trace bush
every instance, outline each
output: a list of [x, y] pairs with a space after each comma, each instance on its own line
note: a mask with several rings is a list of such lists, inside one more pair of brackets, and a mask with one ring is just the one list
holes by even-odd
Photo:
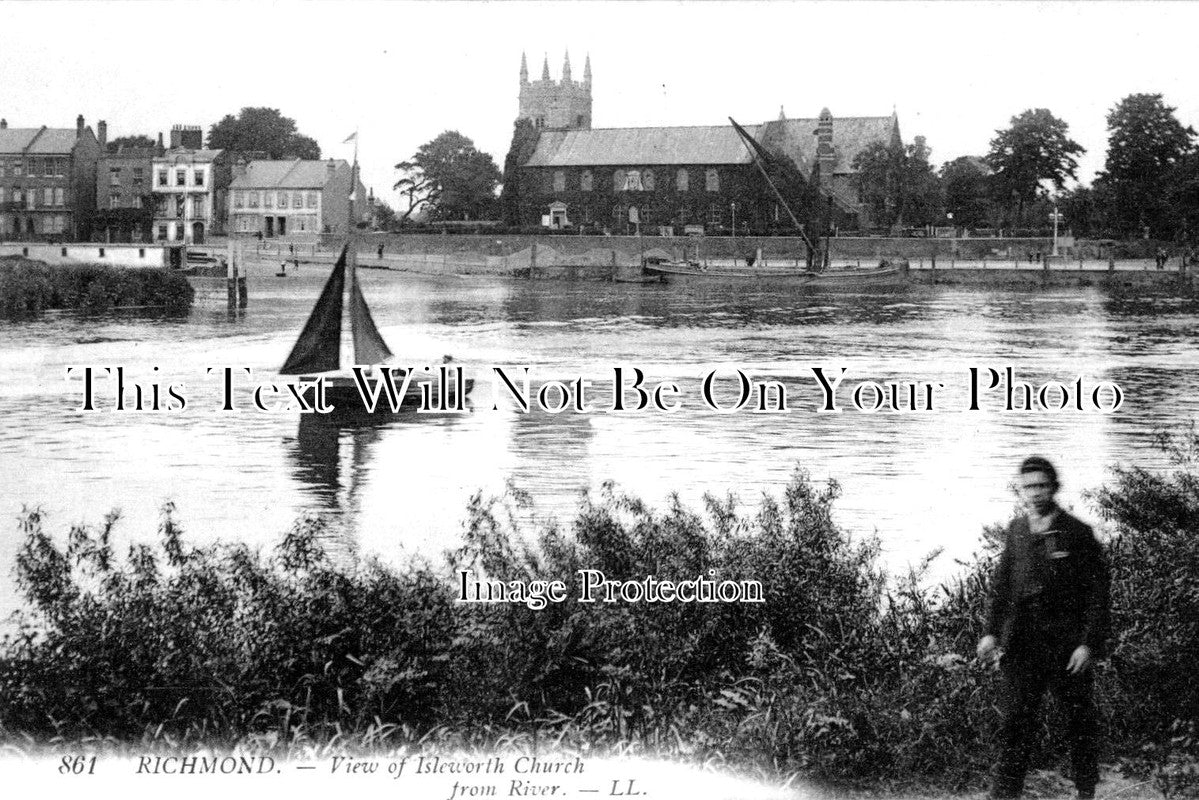
[[[520, 736], [567, 745], [633, 745], [841, 782], [932, 783], [948, 788], [978, 786], [990, 762], [997, 674], [973, 661], [999, 529], [990, 529], [982, 552], [950, 583], [929, 587], [922, 569], [890, 579], [877, 568], [877, 541], [855, 540], [831, 521], [837, 484], [817, 487], [798, 471], [782, 496], [745, 511], [733, 498], [708, 498], [701, 514], [675, 500], [658, 512], [606, 485], [599, 497], [585, 499], [569, 533], [549, 523], [527, 536], [518, 520], [527, 517], [528, 498], [512, 488], [502, 499], [472, 498], [461, 544], [443, 568], [415, 562], [399, 570], [371, 561], [349, 568], [337, 566], [321, 547], [325, 532], [319, 522], [301, 521], [268, 556], [239, 545], [188, 546], [169, 506], [164, 511], [157, 546], [136, 545], [120, 560], [110, 546], [115, 514], [96, 529], [74, 528], [61, 546], [44, 532], [41, 512], [26, 512], [17, 576], [32, 611], [0, 651], [0, 717], [9, 730], [39, 738], [101, 736], [227, 742], [266, 735], [285, 743], [357, 736], [372, 745], [399, 738], [486, 745]], [[1096, 686], [1109, 726], [1109, 751], [1169, 791], [1180, 791], [1193, 776], [1199, 694], [1186, 676], [1199, 653], [1199, 477], [1194, 469], [1199, 440], [1194, 431], [1167, 442], [1178, 468], [1165, 476], [1124, 468], [1093, 499], [1119, 531], [1110, 546], [1117, 642]], [[609, 579], [757, 579], [767, 588], [761, 603], [578, 603], [576, 569], [601, 569]], [[496, 581], [562, 580], [569, 588], [566, 601], [535, 610], [523, 603], [458, 603], [457, 569]], [[1061, 742], [1051, 736], [1041, 762], [1060, 753]]]
[[23, 259], [6, 259], [0, 262], [0, 314], [5, 318], [27, 318], [49, 309], [77, 309], [89, 312], [107, 311], [114, 308], [135, 306], [157, 308], [173, 312], [185, 311], [190, 308], [195, 292], [184, 276], [163, 269], [147, 268], [123, 268], [101, 265], [48, 265]]

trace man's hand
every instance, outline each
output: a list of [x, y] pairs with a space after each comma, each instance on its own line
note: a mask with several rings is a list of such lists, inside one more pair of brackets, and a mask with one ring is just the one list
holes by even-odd
[[1091, 652], [1088, 646], [1084, 645], [1079, 645], [1072, 653], [1066, 666], [1067, 672], [1074, 675], [1079, 674], [1086, 670], [1090, 666], [1092, 659]]
[[979, 659], [983, 661], [993, 661], [997, 656], [997, 641], [995, 636], [988, 634], [981, 638], [977, 646], [976, 652]]

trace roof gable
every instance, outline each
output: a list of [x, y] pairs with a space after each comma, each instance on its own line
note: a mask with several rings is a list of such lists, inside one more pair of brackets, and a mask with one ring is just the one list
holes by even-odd
[[0, 130], [0, 153], [13, 154], [27, 153], [38, 155], [56, 154], [61, 155], [71, 154], [79, 137], [75, 128], [5, 128]]
[[[344, 160], [301, 160], [297, 159], [286, 161], [264, 160], [252, 161], [247, 164], [245, 174], [237, 177], [231, 182], [231, 188], [246, 189], [323, 189], [332, 176], [350, 167]], [[329, 164], [334, 164], [334, 171], [330, 173]]]
[[[895, 116], [880, 117], [833, 117], [834, 172], [842, 174], [855, 173], [852, 163], [859, 154], [873, 143], [889, 144], [898, 132], [898, 125]], [[802, 171], [810, 173], [816, 162], [817, 130], [820, 120], [816, 118], [797, 118], [771, 121], [761, 126], [761, 135], [756, 137], [767, 149], [780, 150], [791, 157]]]

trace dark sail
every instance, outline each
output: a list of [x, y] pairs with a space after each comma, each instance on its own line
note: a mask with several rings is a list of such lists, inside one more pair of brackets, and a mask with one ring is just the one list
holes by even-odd
[[351, 325], [354, 353], [354, 363], [358, 365], [372, 365], [382, 363], [390, 359], [393, 355], [378, 330], [359, 287], [355, 273], [351, 280], [350, 309]]
[[316, 304], [279, 374], [307, 374], [338, 370], [340, 366], [340, 345], [342, 318], [342, 301], [345, 281], [346, 251], [344, 247]]

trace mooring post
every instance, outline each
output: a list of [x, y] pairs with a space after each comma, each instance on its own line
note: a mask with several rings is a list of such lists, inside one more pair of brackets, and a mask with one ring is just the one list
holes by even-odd
[[237, 307], [237, 267], [235, 257], [235, 251], [234, 242], [231, 237], [227, 242], [226, 256], [227, 278], [227, 303], [229, 311], [234, 311]]
[[248, 275], [248, 271], [243, 263], [244, 257], [244, 242], [239, 241], [237, 246], [238, 258], [240, 273], [237, 278], [238, 308], [246, 308], [248, 300], [248, 287], [247, 283]]

